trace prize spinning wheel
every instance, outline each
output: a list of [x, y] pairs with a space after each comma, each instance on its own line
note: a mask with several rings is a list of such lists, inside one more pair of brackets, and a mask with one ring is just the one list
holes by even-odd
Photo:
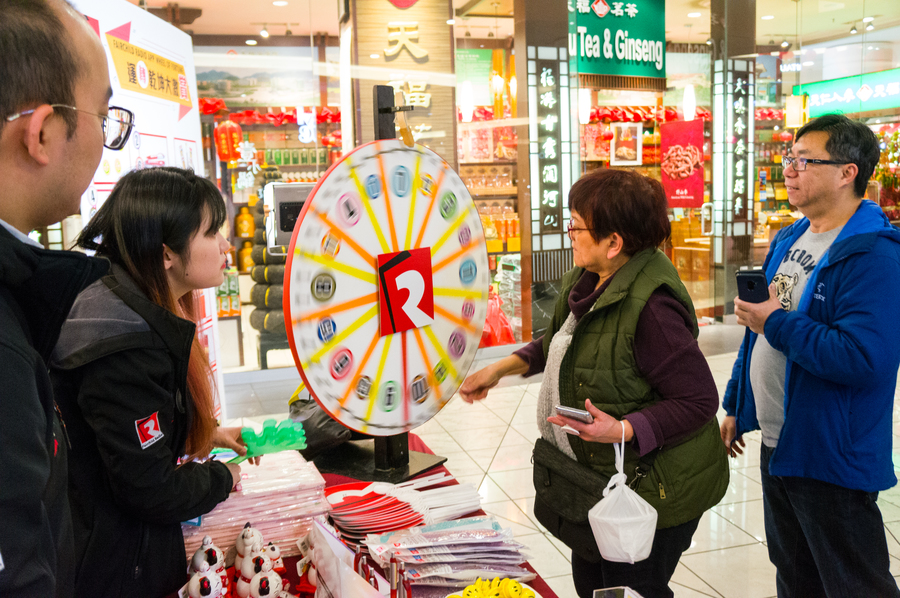
[[288, 337], [296, 364], [311, 395], [335, 419], [350, 429], [379, 437], [403, 433], [426, 422], [446, 404], [462, 382], [478, 348], [486, 313], [490, 273], [480, 217], [462, 180], [441, 157], [423, 146], [408, 147], [398, 140], [382, 140], [360, 146], [334, 165], [310, 194], [294, 228], [287, 264], [284, 300]]

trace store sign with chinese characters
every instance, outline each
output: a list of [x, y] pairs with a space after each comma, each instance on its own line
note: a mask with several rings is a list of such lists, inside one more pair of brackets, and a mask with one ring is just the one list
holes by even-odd
[[631, 2], [613, 2], [605, 0], [569, 0], [570, 27], [569, 36], [569, 53], [577, 57], [577, 66], [579, 74], [589, 74], [652, 77], [665, 77], [665, 0], [635, 0]]
[[808, 94], [808, 105], [810, 119], [829, 113], [855, 113], [896, 108], [900, 107], [900, 68], [808, 84], [793, 86], [793, 95]]
[[373, 109], [372, 90], [375, 85], [390, 85], [398, 93], [402, 93], [405, 104], [415, 108], [405, 114], [415, 139], [438, 153], [452, 165], [456, 165], [456, 104], [454, 94], [453, 60], [451, 26], [447, 24], [448, 6], [445, 0], [351, 0], [350, 7], [354, 18], [345, 26], [353, 29], [352, 38], [355, 50], [357, 74], [351, 78], [358, 104], [354, 113], [358, 132], [357, 141], [363, 143], [373, 140]]
[[[752, 186], [755, 179], [753, 171], [753, 132], [754, 104], [753, 83], [749, 71], [735, 70], [731, 73], [734, 81], [727, 123], [732, 123], [730, 134], [732, 145], [731, 159], [729, 161], [729, 175], [725, 180], [730, 192], [735, 218], [752, 218]], [[749, 65], [755, 65], [753, 61], [748, 61]]]
[[536, 123], [538, 131], [537, 168], [539, 187], [532, 190], [540, 201], [540, 233], [562, 232], [562, 215], [561, 159], [561, 136], [562, 126], [560, 115], [560, 82], [559, 63], [555, 60], [536, 60], [536, 79], [537, 119]]

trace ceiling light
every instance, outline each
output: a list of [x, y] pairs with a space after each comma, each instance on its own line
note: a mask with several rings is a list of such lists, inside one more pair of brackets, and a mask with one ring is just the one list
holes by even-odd
[[292, 36], [293, 34], [292, 30], [288, 29], [286, 29], [285, 36]]
[[376, 59], [380, 58], [380, 56], [379, 54], [374, 53], [369, 55], [371, 59]]
[[257, 45], [258, 42], [257, 41], [252, 39], [249, 39], [245, 41], [245, 44], [249, 46], [253, 46]]
[[867, 50], [873, 50], [873, 46], [868, 46]]
[[270, 34], [269, 33], [265, 25], [264, 25], [259, 34], [260, 36], [264, 38], [268, 38]]
[[489, 38], [493, 38], [494, 37], [494, 33], [491, 31], [489, 32], [487, 37]]
[[806, 61], [802, 63], [802, 66], [812, 66], [815, 64], [814, 61]]
[[874, 30], [875, 26], [871, 23], [869, 23], [866, 27], [866, 31], [870, 31]]
[[468, 30], [467, 29], [463, 37], [471, 37], [471, 32]]
[[850, 32], [850, 34], [856, 34], [858, 31], [856, 25], [854, 24], [851, 29]]
[[288, 5], [288, 2], [284, 0], [276, 0], [272, 2], [274, 6], [282, 7]]
[[713, 42], [711, 38], [708, 38], [706, 41], [706, 45], [710, 45], [711, 46]]
[[772, 20], [775, 18], [774, 15], [766, 15], [761, 17], [761, 20]]
[[770, 40], [768, 45], [773, 46], [771, 45], [775, 45], [775, 43], [774, 39], [772, 39]]
[[790, 43], [785, 39], [780, 44], [782, 48], [786, 48], [790, 46]]
[[453, 19], [449, 19], [445, 22], [449, 25], [453, 25], [455, 24], [455, 20]]
[[868, 23], [873, 21], [874, 19], [874, 17], [866, 17], [862, 19], [863, 24], [864, 23]]
[[698, 18], [702, 16], [702, 13], [698, 12], [690, 12], [692, 13], [688, 13], [687, 16], [689, 18]]

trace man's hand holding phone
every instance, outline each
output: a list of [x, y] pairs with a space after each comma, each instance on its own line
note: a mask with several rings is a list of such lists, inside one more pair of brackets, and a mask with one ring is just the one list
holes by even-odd
[[746, 326], [756, 334], [764, 335], [764, 325], [770, 314], [782, 308], [774, 283], [765, 288], [766, 279], [763, 271], [740, 271], [736, 273], [739, 296], [734, 299], [735, 311], [738, 324]]

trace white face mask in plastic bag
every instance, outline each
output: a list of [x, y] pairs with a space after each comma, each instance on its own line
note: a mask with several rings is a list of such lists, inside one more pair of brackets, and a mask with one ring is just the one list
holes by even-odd
[[589, 511], [588, 518], [601, 555], [606, 561], [634, 563], [646, 559], [651, 553], [658, 515], [654, 508], [627, 485], [627, 477], [624, 471], [624, 438], [625, 432], [623, 423], [622, 443], [613, 445], [615, 449], [617, 474], [612, 477], [603, 493], [604, 497]]

